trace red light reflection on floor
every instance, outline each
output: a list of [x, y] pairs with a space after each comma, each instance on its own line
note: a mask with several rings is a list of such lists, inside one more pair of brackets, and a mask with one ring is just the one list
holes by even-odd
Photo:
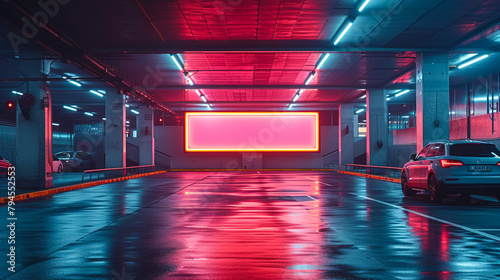
[[[191, 226], [182, 228], [179, 233], [185, 237], [184, 249], [179, 252], [179, 257], [183, 259], [183, 267], [171, 277], [193, 273], [197, 275], [209, 275], [215, 279], [240, 279], [246, 275], [265, 275], [266, 279], [321, 279], [323, 273], [321, 269], [324, 253], [321, 245], [324, 241], [323, 232], [321, 232], [320, 211], [318, 196], [319, 185], [311, 180], [309, 189], [300, 184], [300, 190], [291, 193], [270, 189], [261, 189], [257, 177], [248, 177], [234, 185], [234, 191], [215, 189], [211, 191], [209, 185], [192, 190], [187, 195], [183, 194], [180, 203], [182, 208], [194, 208], [193, 214], [201, 212], [202, 216], [192, 216]], [[224, 197], [225, 205], [212, 205], [210, 197], [214, 195]], [[225, 208], [223, 212], [218, 211], [216, 216], [210, 215], [221, 207]], [[253, 181], [255, 184], [244, 184], [245, 181]], [[295, 189], [292, 184], [288, 189]]]
[[[420, 239], [421, 245], [422, 255], [424, 259], [423, 261], [426, 262], [429, 260], [425, 260], [425, 256], [433, 256], [428, 258], [432, 260], [437, 253], [438, 255], [438, 259], [442, 262], [434, 264], [437, 266], [437, 271], [431, 271], [423, 273], [426, 277], [431, 277], [436, 279], [447, 280], [452, 279], [452, 273], [446, 269], [438, 269], [444, 267], [448, 268], [448, 263], [450, 260], [450, 249], [449, 245], [450, 237], [450, 233], [449, 226], [445, 224], [442, 224], [414, 213], [408, 212], [408, 224], [411, 228], [411, 232]], [[408, 206], [408, 209], [425, 214], [426, 214], [424, 208]]]

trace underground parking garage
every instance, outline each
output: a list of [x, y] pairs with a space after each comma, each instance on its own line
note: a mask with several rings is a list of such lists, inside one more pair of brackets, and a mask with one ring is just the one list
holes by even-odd
[[[4, 264], [0, 277], [8, 279], [475, 279], [500, 278], [499, 187], [495, 181], [500, 174], [499, 71], [498, 29], [500, 2], [492, 0], [470, 1], [354, 0], [312, 1], [154, 1], [148, 0], [106, 1], [7, 1], [0, 2], [0, 106], [0, 197], [6, 225], [1, 248]], [[457, 153], [456, 145], [477, 145]]]

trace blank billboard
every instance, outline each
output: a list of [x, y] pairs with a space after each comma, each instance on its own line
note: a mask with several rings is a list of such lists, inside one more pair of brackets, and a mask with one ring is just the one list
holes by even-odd
[[190, 112], [185, 114], [185, 151], [197, 152], [236, 151], [240, 152], [262, 151], [306, 151], [310, 152], [319, 151], [319, 125], [318, 112], [205, 112]]

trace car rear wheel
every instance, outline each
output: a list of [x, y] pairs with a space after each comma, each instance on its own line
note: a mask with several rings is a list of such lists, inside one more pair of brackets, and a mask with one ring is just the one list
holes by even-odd
[[442, 202], [446, 195], [437, 183], [437, 182], [436, 178], [434, 174], [430, 174], [428, 180], [428, 187], [429, 197], [431, 201], [436, 202]]
[[402, 191], [405, 197], [414, 197], [416, 196], [416, 192], [412, 190], [411, 189], [409, 186], [407, 177], [405, 172], [404, 171], [401, 175], [401, 185]]

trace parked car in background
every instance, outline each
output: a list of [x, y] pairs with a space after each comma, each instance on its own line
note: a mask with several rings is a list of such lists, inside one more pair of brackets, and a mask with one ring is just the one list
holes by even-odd
[[60, 160], [55, 156], [53, 156], [53, 173], [61, 173], [63, 169], [63, 165], [61, 161], [62, 160]]
[[495, 145], [487, 142], [467, 140], [459, 141], [442, 141], [432, 142], [427, 145], [420, 151], [418, 155], [414, 154], [410, 156], [411, 161], [404, 165], [401, 175], [401, 185], [403, 194], [408, 197], [412, 197], [416, 195], [416, 191], [421, 190], [428, 191], [430, 200], [438, 202], [443, 200], [447, 194], [461, 194], [468, 199], [470, 194], [495, 194], [500, 202], [500, 152]]
[[76, 171], [82, 171], [91, 169], [95, 169], [96, 164], [94, 160], [90, 154], [86, 152], [80, 151], [69, 151], [65, 152], [59, 152], [54, 155], [62, 162], [63, 169], [67, 170]]
[[7, 175], [8, 173], [8, 167], [12, 165], [9, 161], [1, 156], [0, 157], [0, 175]]

